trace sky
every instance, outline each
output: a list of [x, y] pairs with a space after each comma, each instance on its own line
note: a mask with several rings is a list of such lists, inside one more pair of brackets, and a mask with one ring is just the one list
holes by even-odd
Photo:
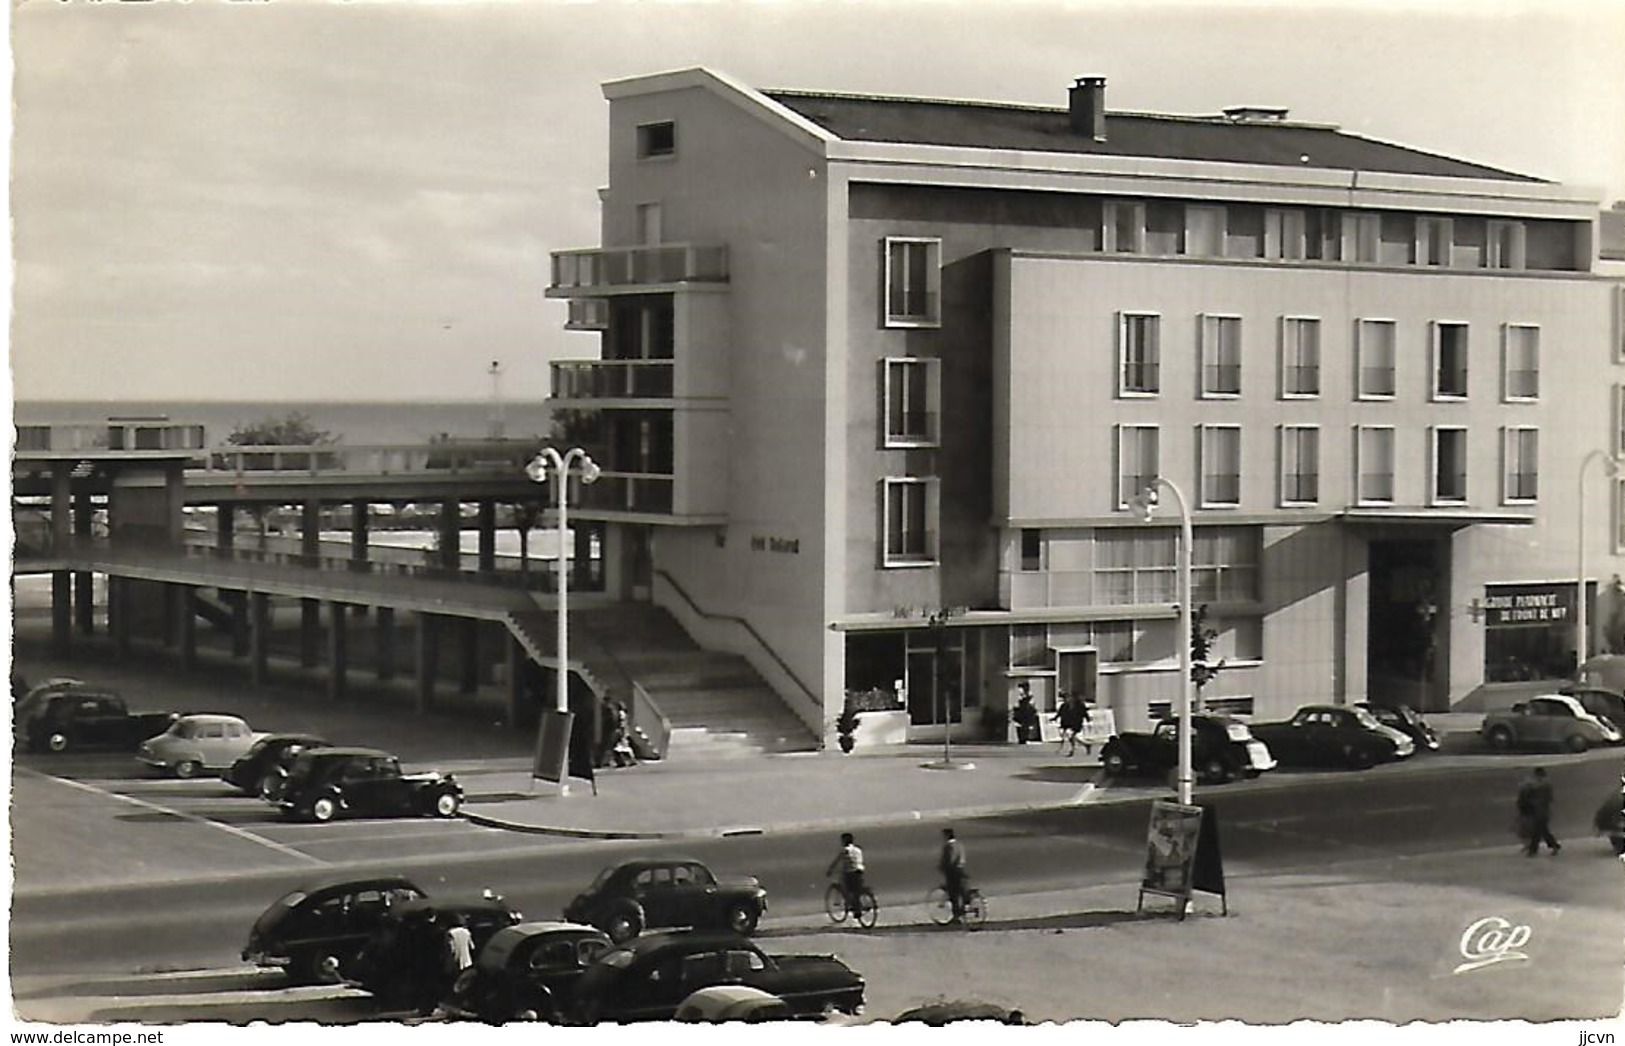
[[1625, 198], [1625, 9], [1618, 0], [1137, 0], [1014, 0], [1010, 2], [767, 0], [452, 3], [281, 0], [124, 3], [13, 0], [11, 379], [16, 400], [480, 400], [491, 395], [490, 363], [500, 361], [504, 397], [546, 396], [548, 359], [595, 357], [594, 336], [563, 331], [565, 305], [545, 300], [550, 251], [598, 245], [597, 189], [607, 181], [605, 81], [702, 64], [760, 87], [974, 99], [1060, 106], [1074, 76], [1106, 76], [1108, 109], [1208, 115], [1238, 103], [1289, 107], [1293, 118], [1596, 190], [1604, 205]]

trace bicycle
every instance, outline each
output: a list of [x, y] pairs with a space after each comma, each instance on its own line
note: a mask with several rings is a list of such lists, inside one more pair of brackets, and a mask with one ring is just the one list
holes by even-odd
[[[938, 925], [948, 925], [954, 921], [953, 907], [950, 895], [945, 885], [936, 885], [926, 895], [926, 905], [932, 921]], [[985, 920], [987, 912], [986, 900], [974, 886], [967, 886], [964, 890], [962, 923], [969, 926], [978, 926]]]
[[838, 924], [843, 922], [856, 910], [855, 921], [864, 928], [872, 928], [876, 923], [878, 916], [878, 903], [872, 890], [866, 885], [857, 892], [856, 905], [852, 904], [843, 885], [832, 881], [825, 892], [825, 910], [831, 921]]

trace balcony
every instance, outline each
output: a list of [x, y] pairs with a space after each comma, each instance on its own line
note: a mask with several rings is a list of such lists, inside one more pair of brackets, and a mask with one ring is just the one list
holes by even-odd
[[726, 283], [729, 277], [727, 247], [720, 245], [662, 244], [620, 248], [603, 248], [554, 252], [552, 256], [552, 281], [546, 296], [573, 299], [682, 283]]
[[565, 326], [565, 330], [588, 331], [605, 331], [608, 327], [608, 305], [604, 300], [593, 298], [569, 299], [567, 320]]
[[596, 482], [582, 488], [579, 509], [600, 511], [670, 515], [673, 511], [675, 478], [669, 474], [627, 473], [603, 471]]
[[551, 397], [556, 400], [589, 399], [672, 399], [674, 387], [674, 362], [670, 360], [608, 360], [604, 361], [564, 361], [551, 363]]

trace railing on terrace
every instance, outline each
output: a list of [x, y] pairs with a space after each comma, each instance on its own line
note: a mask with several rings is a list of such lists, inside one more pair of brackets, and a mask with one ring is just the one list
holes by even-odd
[[594, 484], [583, 487], [579, 509], [669, 514], [673, 511], [675, 479], [670, 475], [603, 472]]
[[674, 391], [674, 360], [605, 360], [601, 361], [565, 361], [552, 363], [552, 397], [559, 399], [584, 398], [645, 398], [670, 399]]
[[434, 472], [451, 474], [482, 473], [512, 469], [520, 473], [540, 448], [537, 440], [507, 440], [453, 441], [419, 444], [260, 446], [220, 445], [201, 453], [195, 467], [207, 474], [230, 474], [237, 475], [287, 473], [318, 475], [329, 473], [388, 475]]
[[618, 248], [599, 248], [553, 252], [551, 291], [587, 291], [632, 285], [654, 285], [687, 282], [726, 282], [728, 278], [727, 247], [722, 245], [663, 244]]

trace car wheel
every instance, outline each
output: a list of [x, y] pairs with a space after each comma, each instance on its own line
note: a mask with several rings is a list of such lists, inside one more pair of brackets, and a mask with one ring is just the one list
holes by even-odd
[[268, 801], [273, 801], [279, 798], [285, 779], [281, 773], [275, 772], [266, 773], [260, 780], [258, 787], [258, 796]]
[[1105, 774], [1113, 777], [1122, 776], [1126, 771], [1127, 767], [1121, 752], [1114, 749], [1102, 754], [1102, 769]]
[[53, 732], [48, 737], [46, 746], [50, 752], [57, 753], [61, 753], [66, 751], [70, 748], [70, 743], [66, 734], [58, 732]]
[[451, 818], [456, 816], [460, 807], [460, 799], [458, 795], [452, 792], [442, 792], [434, 799], [434, 814], [441, 818]]
[[1210, 783], [1219, 784], [1227, 783], [1231, 777], [1229, 769], [1221, 759], [1211, 758], [1204, 763], [1202, 773], [1205, 780]]
[[730, 905], [726, 913], [726, 924], [731, 931], [746, 937], [755, 931], [759, 918], [759, 913], [747, 906], [742, 904]]
[[341, 981], [339, 957], [324, 949], [314, 949], [293, 957], [287, 969], [289, 978], [293, 983], [305, 985], [324, 984], [335, 984]]
[[1590, 743], [1585, 736], [1578, 734], [1568, 736], [1565, 741], [1565, 745], [1569, 751], [1577, 753], [1584, 752], [1590, 747]]
[[1509, 750], [1513, 743], [1513, 734], [1509, 728], [1502, 726], [1498, 726], [1491, 729], [1486, 736], [1486, 740], [1491, 748], [1501, 751]]
[[1374, 762], [1373, 754], [1367, 749], [1358, 745], [1344, 749], [1348, 765], [1354, 769], [1362, 770], [1370, 768]]
[[201, 764], [194, 760], [185, 760], [175, 765], [174, 770], [176, 776], [182, 779], [190, 779], [196, 777], [202, 770]]
[[315, 821], [324, 823], [332, 820], [338, 812], [338, 804], [334, 798], [327, 796], [323, 796], [316, 799], [311, 805], [310, 810], [311, 818]]
[[612, 913], [603, 929], [615, 944], [623, 944], [638, 936], [642, 932], [643, 924], [641, 913], [630, 909], [623, 909]]

